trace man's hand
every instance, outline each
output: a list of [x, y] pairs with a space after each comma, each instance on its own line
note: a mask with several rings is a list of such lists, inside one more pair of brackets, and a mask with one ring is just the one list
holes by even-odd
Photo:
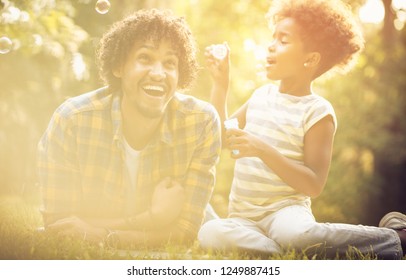
[[71, 217], [60, 219], [51, 224], [48, 225], [46, 229], [49, 232], [57, 234], [63, 236], [67, 236], [88, 241], [96, 244], [101, 242], [105, 240], [106, 234], [106, 230], [102, 228], [98, 228], [91, 225], [87, 223], [81, 219], [75, 216], [71, 216]]
[[185, 192], [182, 186], [177, 182], [168, 177], [161, 181], [155, 188], [154, 192], [152, 196], [151, 207], [150, 209], [152, 217], [154, 223], [162, 225], [166, 225], [172, 222], [178, 217], [184, 204], [185, 196]]

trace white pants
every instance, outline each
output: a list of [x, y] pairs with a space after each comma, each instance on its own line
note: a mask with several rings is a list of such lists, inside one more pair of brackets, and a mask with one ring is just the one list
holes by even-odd
[[332, 223], [317, 223], [310, 209], [304, 206], [294, 205], [283, 208], [259, 221], [254, 221], [242, 218], [213, 219], [204, 224], [199, 231], [198, 238], [201, 246], [206, 249], [233, 250], [240, 249], [265, 254], [283, 253], [282, 249], [295, 249], [313, 256], [317, 254], [326, 258], [334, 258], [338, 255], [345, 255], [351, 245], [362, 254], [373, 253], [382, 259], [399, 259], [403, 257], [400, 240], [396, 232], [391, 229], [368, 226]]

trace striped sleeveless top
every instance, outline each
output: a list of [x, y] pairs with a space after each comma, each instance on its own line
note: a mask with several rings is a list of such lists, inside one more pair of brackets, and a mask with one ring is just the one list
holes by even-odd
[[[304, 137], [307, 131], [316, 123], [327, 115], [331, 115], [337, 128], [337, 122], [334, 110], [331, 104], [324, 98], [315, 94], [299, 97], [280, 93], [275, 85], [269, 84], [257, 89], [250, 98], [246, 115], [246, 123], [245, 130], [260, 137], [279, 151], [283, 155], [299, 164], [304, 164]], [[305, 205], [310, 208], [310, 197], [298, 192], [285, 183], [261, 160], [255, 157], [245, 157], [237, 160], [235, 164], [234, 176], [229, 198], [229, 217], [243, 217], [258, 220], [286, 206], [297, 204]]]

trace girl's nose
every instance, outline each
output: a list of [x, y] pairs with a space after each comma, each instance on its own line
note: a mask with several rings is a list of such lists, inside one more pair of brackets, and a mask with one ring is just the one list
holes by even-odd
[[270, 52], [274, 52], [275, 50], [275, 45], [277, 40], [275, 39], [271, 41], [268, 46], [268, 51]]

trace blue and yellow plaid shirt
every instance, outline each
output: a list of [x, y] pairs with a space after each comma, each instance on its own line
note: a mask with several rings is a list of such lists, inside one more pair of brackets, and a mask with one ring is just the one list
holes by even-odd
[[178, 227], [187, 235], [196, 236], [204, 216], [204, 210], [211, 197], [215, 181], [215, 166], [218, 161], [221, 149], [220, 124], [218, 116], [214, 108], [208, 103], [177, 92], [169, 104], [158, 134], [140, 153], [136, 193], [131, 195], [128, 171], [125, 160], [122, 131], [121, 100], [120, 94], [110, 94], [106, 88], [102, 88], [67, 100], [56, 110], [45, 133], [39, 143], [38, 167], [43, 196], [43, 215], [76, 215], [84, 217], [103, 218], [131, 217], [149, 208], [153, 189], [162, 179], [168, 176], [177, 181], [184, 187], [186, 194], [186, 202], [177, 221]]

